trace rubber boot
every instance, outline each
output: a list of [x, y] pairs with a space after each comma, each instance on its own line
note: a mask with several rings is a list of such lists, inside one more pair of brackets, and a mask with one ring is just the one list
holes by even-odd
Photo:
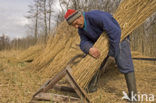
[[[135, 73], [133, 72], [129, 72], [131, 73], [124, 74], [125, 76], [126, 81], [129, 94], [129, 100], [130, 98], [129, 102], [133, 102], [133, 103], [137, 101], [137, 95], [136, 97], [135, 95], [137, 94], [136, 84]], [[134, 95], [135, 97], [134, 99]]]

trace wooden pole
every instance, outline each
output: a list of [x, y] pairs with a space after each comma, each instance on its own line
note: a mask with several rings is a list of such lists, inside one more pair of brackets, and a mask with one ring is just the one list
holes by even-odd
[[78, 98], [72, 97], [61, 95], [50, 93], [39, 93], [39, 94], [35, 96], [34, 100], [40, 100], [44, 101], [42, 100], [47, 101], [52, 101], [62, 103], [69, 103], [67, 102], [76, 103], [80, 103], [80, 99]]

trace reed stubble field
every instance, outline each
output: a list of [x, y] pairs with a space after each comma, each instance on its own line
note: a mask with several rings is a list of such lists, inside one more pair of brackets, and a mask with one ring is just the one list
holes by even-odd
[[[19, 63], [15, 62], [11, 62], [8, 60], [12, 57], [17, 56], [23, 51], [1, 51], [0, 54], [0, 103], [28, 103], [30, 100], [32, 96], [45, 81], [49, 79], [50, 78], [45, 77], [42, 75], [33, 72], [28, 69], [26, 71], [25, 68], [31, 63], [24, 63], [26, 62]], [[126, 103], [126, 101], [121, 99], [123, 95], [122, 92], [123, 91], [127, 92], [126, 84], [124, 78], [123, 74], [119, 72], [115, 63], [110, 61], [109, 65], [106, 67], [106, 71], [104, 72], [99, 80], [98, 84], [98, 88], [97, 92], [89, 94], [89, 98], [90, 97], [92, 102], [95, 103]], [[135, 68], [137, 85], [138, 90], [140, 94], [145, 94], [143, 93], [150, 94], [156, 94], [156, 65], [155, 65], [151, 62], [147, 61], [143, 61], [133, 60]], [[133, 56], [143, 57], [147, 57], [135, 52], [133, 52]], [[145, 103], [155, 103], [153, 102], [147, 101], [149, 102], [142, 102]], [[43, 103], [51, 103], [49, 102], [40, 102]], [[145, 97], [144, 100], [146, 99]]]

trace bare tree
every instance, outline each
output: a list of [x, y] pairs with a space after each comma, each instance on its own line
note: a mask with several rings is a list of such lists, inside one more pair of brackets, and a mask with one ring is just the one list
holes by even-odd
[[38, 24], [40, 12], [39, 13], [40, 1], [38, 0], [34, 0], [34, 4], [30, 5], [29, 4], [29, 8], [28, 15], [25, 17], [34, 21], [34, 31], [35, 43], [37, 41], [38, 35]]
[[43, 7], [44, 19], [44, 27], [45, 37], [44, 41], [45, 39], [45, 44], [46, 42], [48, 33], [47, 32], [47, 11], [46, 4], [47, 0], [43, 0]]
[[74, 10], [80, 9], [80, 1], [78, 0], [71, 0], [73, 8], [72, 6], [72, 8], [76, 9]]
[[9, 37], [4, 34], [3, 33], [1, 37], [0, 35], [0, 50], [9, 49], [10, 47], [10, 41]]
[[51, 18], [52, 12], [55, 12], [53, 11], [52, 10], [52, 5], [54, 2], [54, 0], [48, 0], [48, 9], [47, 13], [49, 14], [48, 21], [49, 24], [47, 25], [49, 25], [48, 30], [49, 28], [48, 33], [49, 35], [51, 32], [50, 33], [51, 29]]
[[61, 9], [60, 8], [59, 12], [57, 16], [56, 25], [57, 25], [64, 20], [64, 16], [65, 12], [69, 9], [71, 4], [71, 0], [59, 0], [59, 5]]
[[35, 5], [36, 9], [35, 22], [35, 33], [34, 33], [36, 41], [37, 41], [38, 31], [38, 22], [39, 10], [39, 1], [38, 0], [34, 1], [36, 2]]

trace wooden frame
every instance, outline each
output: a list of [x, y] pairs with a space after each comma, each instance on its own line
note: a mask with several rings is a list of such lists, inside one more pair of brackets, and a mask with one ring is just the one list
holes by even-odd
[[[38, 101], [51, 101], [65, 103], [69, 102], [74, 103], [90, 103], [90, 101], [88, 97], [86, 92], [81, 88], [80, 87], [76, 82], [72, 76], [71, 74], [71, 70], [70, 66], [67, 66], [64, 70], [59, 73], [51, 79], [49, 80], [42, 86], [41, 87], [33, 96], [31, 101], [28, 103], [38, 103]], [[50, 93], [46, 93], [46, 92], [51, 89], [59, 90], [63, 91], [74, 92], [79, 96], [79, 98], [66, 96], [57, 94]], [[67, 81], [69, 82], [72, 87], [62, 86], [61, 86], [56, 83], [64, 77], [66, 77]]]

